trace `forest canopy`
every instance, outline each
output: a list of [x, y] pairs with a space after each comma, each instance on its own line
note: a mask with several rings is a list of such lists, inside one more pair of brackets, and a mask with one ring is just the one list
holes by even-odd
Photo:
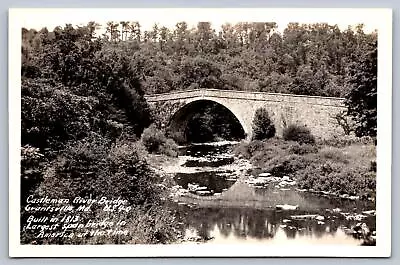
[[[155, 24], [151, 30], [144, 30], [139, 23], [126, 21], [116, 22], [111, 21], [103, 25], [91, 21], [85, 26], [73, 26], [69, 24], [57, 27], [52, 31], [44, 28], [39, 31], [22, 28], [22, 78], [35, 79], [42, 91], [54, 86], [56, 90], [45, 93], [45, 97], [54, 97], [49, 94], [59, 90], [63, 93], [73, 93], [76, 99], [90, 96], [94, 98], [90, 103], [100, 102], [99, 115], [95, 120], [101, 123], [93, 126], [116, 132], [124, 123], [133, 134], [138, 135], [151, 123], [151, 118], [143, 95], [181, 90], [204, 88], [231, 90], [271, 92], [347, 98], [345, 103], [349, 110], [346, 114], [352, 117], [357, 127], [352, 129], [359, 136], [367, 135], [376, 136], [377, 31], [366, 33], [362, 24], [342, 30], [337, 26], [324, 23], [309, 24], [289, 23], [283, 32], [278, 31], [277, 23], [263, 22], [228, 24], [221, 25], [220, 30], [216, 30], [210, 22], [199, 22], [196, 27], [191, 27], [185, 22], [178, 22], [174, 29]], [[41, 133], [30, 130], [31, 134], [27, 138], [34, 138]], [[30, 124], [27, 119], [22, 125]], [[81, 121], [74, 121], [73, 127]], [[48, 132], [56, 129], [48, 128]]]
[[[94, 22], [89, 23], [87, 27], [77, 27], [76, 39], [80, 32], [88, 31], [93, 39], [102, 44], [101, 52], [114, 51], [118, 57], [129, 62], [132, 74], [140, 78], [143, 90], [146, 94], [161, 93], [176, 90], [207, 88], [287, 93], [324, 96], [345, 97], [351, 88], [346, 81], [351, 68], [365, 54], [376, 48], [377, 32], [365, 33], [362, 24], [342, 30], [336, 25], [329, 25], [324, 23], [310, 24], [289, 23], [283, 32], [279, 32], [276, 23], [270, 22], [240, 23], [222, 25], [220, 30], [215, 30], [209, 22], [199, 22], [197, 27], [190, 28], [186, 22], [178, 22], [173, 29], [156, 24], [149, 30], [142, 29], [140, 23], [127, 21], [115, 22], [106, 23], [104, 33], [100, 36], [94, 37], [96, 32], [100, 30], [100, 25]], [[50, 32], [45, 28], [39, 31], [22, 29], [23, 42], [22, 49], [24, 63], [35, 66], [35, 55], [62, 31], [60, 26]], [[70, 59], [74, 59], [73, 50], [69, 50]], [[72, 30], [72, 25], [66, 25], [65, 29]], [[69, 71], [76, 71], [72, 66]]]

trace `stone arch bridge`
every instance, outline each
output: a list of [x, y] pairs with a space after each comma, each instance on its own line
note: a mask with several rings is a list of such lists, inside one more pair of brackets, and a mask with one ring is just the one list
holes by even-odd
[[267, 110], [276, 128], [276, 134], [282, 137], [282, 132], [285, 125], [294, 124], [307, 126], [317, 139], [327, 139], [343, 133], [342, 129], [337, 123], [334, 117], [337, 113], [346, 110], [343, 98], [326, 97], [273, 93], [209, 89], [198, 89], [196, 90], [176, 91], [168, 93], [150, 95], [146, 95], [145, 98], [162, 124], [169, 127], [174, 133], [182, 135], [187, 125], [188, 118], [192, 114], [196, 112], [196, 106], [201, 106], [207, 101], [215, 102], [221, 105], [231, 112], [237, 119], [243, 128], [247, 139], [251, 139], [252, 133], [252, 123], [254, 115], [257, 109], [263, 107]]

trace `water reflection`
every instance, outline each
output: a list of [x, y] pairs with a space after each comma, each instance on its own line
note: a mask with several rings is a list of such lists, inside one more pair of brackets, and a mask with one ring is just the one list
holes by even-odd
[[[345, 242], [349, 244], [360, 245], [362, 242], [360, 237], [347, 235], [344, 228], [354, 226], [356, 222], [343, 220], [340, 216], [329, 216], [329, 219], [322, 223], [312, 219], [302, 220], [296, 220], [290, 219], [294, 212], [283, 213], [270, 209], [269, 210], [234, 208], [189, 208], [184, 206], [180, 209], [185, 213], [186, 224], [185, 229], [198, 237], [196, 241], [223, 242], [228, 243], [241, 242], [245, 240], [249, 240], [249, 242], [270, 243], [277, 241], [281, 242], [295, 240], [304, 243], [310, 243], [317, 242], [323, 244], [335, 244], [339, 242]], [[372, 226], [374, 218], [370, 218], [366, 221]]]
[[[200, 171], [197, 172], [186, 173], [178, 172], [173, 176], [176, 183], [186, 189], [188, 189], [190, 185], [195, 185], [199, 188], [203, 195], [212, 195], [216, 193], [220, 193], [228, 189], [235, 183], [236, 179], [229, 179], [228, 176], [232, 176], [232, 170], [222, 170], [214, 169], [216, 168], [233, 163], [234, 157], [230, 154], [228, 154], [231, 147], [228, 145], [198, 145], [191, 145], [180, 149], [180, 154], [189, 157], [183, 165], [180, 166], [185, 167], [192, 167]], [[196, 188], [189, 189], [191, 192], [196, 193]], [[213, 170], [204, 171], [208, 167], [214, 168]]]
[[[288, 189], [281, 189], [273, 184], [259, 188], [249, 185], [243, 178], [243, 171], [229, 170], [222, 166], [230, 164], [234, 161], [230, 151], [232, 146], [193, 145], [181, 149], [181, 155], [188, 157], [183, 167], [191, 167], [194, 172], [186, 173], [175, 173], [174, 180], [181, 187], [189, 190], [189, 194], [203, 195], [205, 197], [196, 197], [184, 196], [180, 198], [180, 202], [176, 207], [183, 219], [186, 238], [190, 241], [197, 241], [213, 243], [253, 243], [274, 244], [278, 243], [303, 244], [340, 244], [361, 245], [363, 239], [361, 234], [356, 232], [353, 228], [365, 223], [371, 231], [375, 230], [375, 215], [364, 216], [360, 219], [348, 217], [356, 216], [366, 210], [375, 209], [375, 205], [367, 201], [353, 201], [345, 199], [333, 198], [311, 193], [297, 191], [292, 187]], [[298, 205], [298, 210], [279, 210], [274, 207], [279, 204]], [[319, 218], [294, 218], [302, 215], [319, 216]]]
[[[218, 172], [196, 172], [194, 173], [176, 173], [174, 178], [176, 183], [186, 189], [188, 189], [190, 184], [196, 185], [200, 187], [206, 187], [206, 189], [202, 189], [210, 192], [209, 195], [212, 195], [216, 193], [220, 193], [226, 190], [232, 186], [235, 182], [235, 180], [226, 180], [225, 177], [218, 175]], [[195, 190], [192, 191], [195, 192]]]

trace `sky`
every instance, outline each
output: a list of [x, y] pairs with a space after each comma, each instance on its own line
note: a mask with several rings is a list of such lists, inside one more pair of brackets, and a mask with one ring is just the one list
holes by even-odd
[[190, 27], [196, 26], [199, 21], [206, 21], [211, 22], [213, 28], [219, 30], [220, 26], [226, 23], [234, 24], [240, 22], [276, 22], [278, 25], [278, 31], [282, 32], [289, 22], [310, 23], [327, 23], [331, 25], [337, 24], [341, 30], [346, 29], [349, 25], [364, 24], [366, 33], [372, 31], [379, 27], [379, 18], [375, 12], [375, 9], [276, 9], [260, 8], [256, 9], [252, 8], [242, 9], [237, 8], [231, 9], [206, 9], [202, 8], [188, 9], [176, 9], [172, 8], [160, 9], [151, 8], [133, 9], [111, 9], [107, 8], [93, 9], [66, 9], [18, 9], [19, 21], [22, 27], [29, 29], [32, 28], [39, 30], [46, 26], [51, 31], [57, 26], [63, 26], [68, 23], [75, 25], [85, 25], [90, 21], [94, 21], [100, 24], [105, 25], [107, 21], [138, 21], [141, 25], [143, 30], [150, 30], [155, 23], [161, 26], [165, 26], [169, 28], [174, 28], [177, 22], [186, 21]]

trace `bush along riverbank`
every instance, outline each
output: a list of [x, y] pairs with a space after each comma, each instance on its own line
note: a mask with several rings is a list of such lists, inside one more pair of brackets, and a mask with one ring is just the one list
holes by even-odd
[[343, 137], [332, 140], [312, 144], [306, 143], [299, 143], [295, 141], [286, 141], [282, 139], [274, 138], [261, 141], [255, 140], [249, 142], [243, 141], [236, 147], [234, 151], [237, 156], [249, 159], [254, 167], [250, 172], [251, 175], [257, 176], [261, 173], [269, 173], [274, 177], [278, 177], [282, 178], [286, 176], [294, 180], [298, 189], [351, 199], [366, 199], [375, 201], [376, 193], [376, 148], [372, 139], [368, 138]]

